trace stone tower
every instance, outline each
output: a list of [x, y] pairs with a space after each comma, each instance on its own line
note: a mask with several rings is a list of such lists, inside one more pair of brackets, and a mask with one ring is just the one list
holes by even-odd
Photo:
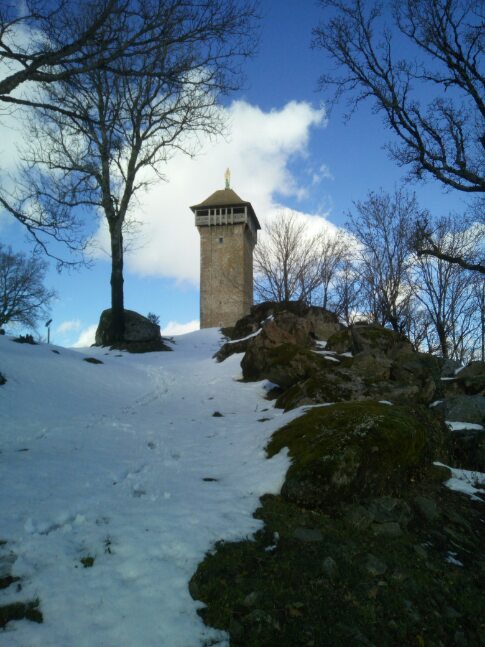
[[261, 228], [251, 203], [242, 200], [230, 187], [229, 172], [227, 170], [225, 188], [217, 191], [200, 204], [191, 207], [200, 236], [201, 246], [200, 277], [200, 328], [233, 326], [237, 320], [248, 313], [253, 303], [253, 250], [257, 240], [257, 230]]

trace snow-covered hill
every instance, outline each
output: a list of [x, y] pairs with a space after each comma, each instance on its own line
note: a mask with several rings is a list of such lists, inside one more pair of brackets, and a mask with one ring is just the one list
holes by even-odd
[[[252, 534], [260, 525], [252, 516], [261, 493], [278, 491], [289, 463], [284, 453], [267, 461], [263, 448], [273, 431], [298, 413], [283, 414], [264, 399], [266, 383], [241, 384], [238, 355], [218, 365], [212, 357], [219, 344], [219, 332], [213, 328], [175, 338], [174, 352], [134, 355], [101, 349], [70, 350], [54, 346], [19, 344], [0, 336], [0, 369], [8, 382], [0, 387], [0, 541], [0, 574], [21, 578], [0, 592], [0, 606], [39, 599], [43, 624], [23, 620], [9, 623], [0, 634], [0, 645], [28, 647], [182, 647], [199, 646], [211, 638], [226, 644], [224, 635], [205, 628], [196, 611], [198, 605], [190, 596], [186, 586], [198, 563], [218, 539], [232, 540]], [[84, 362], [84, 357], [97, 357], [103, 364]]]

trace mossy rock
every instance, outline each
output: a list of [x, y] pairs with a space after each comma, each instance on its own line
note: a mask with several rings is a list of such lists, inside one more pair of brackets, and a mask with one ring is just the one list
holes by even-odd
[[459, 395], [442, 401], [433, 408], [441, 413], [446, 421], [453, 421], [468, 422], [485, 426], [485, 397], [480, 395]]
[[362, 392], [362, 384], [359, 380], [358, 376], [353, 375], [345, 370], [334, 369], [311, 377], [303, 381], [298, 382], [285, 391], [276, 401], [276, 407], [282, 408], [286, 411], [305, 405], [340, 402], [363, 399]]
[[346, 328], [335, 333], [328, 338], [326, 346], [326, 350], [333, 351], [337, 353], [342, 353], [351, 352], [353, 347], [352, 335], [350, 328]]
[[329, 324], [328, 330], [332, 330], [332, 324], [336, 328], [340, 326], [336, 314], [318, 306], [309, 306], [302, 302], [298, 301], [290, 301], [288, 302], [265, 302], [257, 304], [251, 308], [250, 314], [240, 319], [232, 329], [227, 328], [223, 329], [225, 334], [229, 336], [232, 340], [242, 338], [250, 334], [260, 328], [265, 321], [272, 317], [278, 321], [280, 318], [284, 319], [289, 314], [296, 318], [307, 321], [317, 336], [321, 326], [325, 328], [325, 324]]
[[[343, 505], [338, 515], [304, 509], [277, 496], [264, 495], [254, 516], [266, 524], [255, 535], [244, 541], [219, 543], [205, 557], [190, 582], [189, 589], [192, 595], [203, 602], [198, 611], [206, 624], [229, 632], [231, 647], [330, 647], [337, 645], [393, 647], [407, 645], [417, 647], [485, 646], [483, 588], [485, 565], [481, 549], [483, 538], [483, 511], [467, 498], [440, 486], [419, 482], [404, 503], [403, 534], [393, 538], [374, 532], [373, 515], [368, 506]], [[427, 507], [425, 515], [418, 514], [416, 500], [422, 505], [425, 496]], [[406, 509], [414, 512], [412, 523], [405, 525]], [[450, 551], [461, 565], [449, 563]], [[304, 540], [313, 535], [319, 535], [319, 541]], [[467, 544], [455, 538], [466, 536]]]
[[397, 348], [406, 348], [412, 351], [412, 345], [402, 334], [398, 333], [379, 325], [356, 325], [351, 328], [354, 352], [357, 353], [370, 349], [386, 353]]
[[392, 361], [381, 354], [370, 351], [363, 351], [354, 357], [352, 361], [352, 368], [354, 372], [363, 377], [366, 383], [374, 383], [389, 379], [391, 374]]
[[412, 352], [412, 346], [408, 340], [402, 335], [382, 326], [366, 324], [355, 325], [340, 331], [328, 338], [326, 349], [334, 351], [338, 353], [351, 352], [355, 354], [365, 351], [375, 351], [381, 353], [386, 354], [396, 349], [405, 349]]
[[391, 370], [391, 380], [399, 383], [403, 385], [417, 386], [417, 401], [428, 404], [442, 393], [441, 372], [440, 360], [436, 357], [425, 353], [412, 352], [408, 350], [400, 350], [394, 358]]
[[328, 368], [327, 363], [323, 358], [312, 351], [293, 344], [286, 343], [268, 348], [249, 346], [241, 362], [244, 380], [256, 380], [267, 379], [284, 388], [288, 388], [299, 381], [304, 380]]
[[313, 409], [275, 433], [267, 448], [269, 457], [275, 455], [284, 447], [288, 447], [292, 463], [283, 485], [282, 494], [286, 499], [304, 507], [317, 509], [346, 500], [354, 500], [364, 496], [380, 496], [384, 494], [399, 494], [407, 488], [412, 480], [419, 479], [435, 459], [445, 458], [449, 435], [445, 427], [423, 407], [390, 406], [372, 401], [342, 403]]
[[112, 309], [107, 309], [102, 312], [95, 336], [95, 345], [100, 346], [111, 346], [109, 347], [136, 353], [171, 350], [164, 343], [161, 338], [159, 325], [154, 323], [146, 317], [134, 311], [125, 309], [124, 312], [124, 336], [123, 340], [117, 340], [113, 338], [111, 329], [112, 319]]
[[470, 395], [480, 395], [485, 396], [485, 362], [474, 361], [458, 373], [454, 381], [465, 394]]

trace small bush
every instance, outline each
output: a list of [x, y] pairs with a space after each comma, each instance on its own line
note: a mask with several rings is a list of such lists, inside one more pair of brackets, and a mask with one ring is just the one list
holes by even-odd
[[28, 334], [26, 335], [21, 335], [13, 340], [15, 342], [20, 343], [24, 343], [34, 345], [38, 344], [37, 343], [34, 339], [32, 335]]
[[89, 556], [81, 557], [80, 561], [84, 568], [89, 568], [93, 567], [95, 561], [95, 557], [88, 555]]

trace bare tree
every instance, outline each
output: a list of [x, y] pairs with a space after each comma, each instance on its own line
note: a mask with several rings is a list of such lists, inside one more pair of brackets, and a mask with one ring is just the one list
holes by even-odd
[[337, 315], [342, 322], [347, 326], [353, 324], [359, 313], [358, 310], [360, 299], [360, 289], [359, 274], [355, 260], [350, 256], [345, 258], [337, 274], [333, 291], [331, 296], [330, 307]]
[[37, 108], [23, 184], [19, 189], [18, 212], [25, 214], [28, 222], [43, 223], [51, 218], [57, 223], [66, 223], [67, 232], [86, 213], [96, 210], [106, 218], [110, 236], [112, 268], [111, 274], [112, 342], [122, 342], [124, 333], [123, 261], [123, 235], [135, 197], [156, 176], [163, 179], [161, 167], [175, 148], [193, 154], [189, 138], [190, 132], [218, 134], [222, 127], [217, 101], [220, 94], [234, 88], [238, 81], [237, 61], [250, 53], [251, 43], [247, 40], [254, 13], [251, 3], [216, 0], [207, 0], [203, 3], [190, 0], [164, 0], [168, 20], [160, 27], [158, 47], [137, 54], [129, 65], [141, 71], [139, 75], [95, 69], [42, 88], [50, 103], [66, 109], [61, 112]]
[[327, 310], [331, 306], [332, 300], [332, 289], [341, 269], [349, 258], [349, 249], [351, 242], [348, 237], [341, 231], [330, 234], [327, 230], [318, 236], [318, 265], [319, 287], [321, 294], [320, 305]]
[[[468, 358], [473, 345], [470, 341], [477, 335], [481, 324], [480, 315], [473, 297], [474, 285], [478, 282], [474, 274], [443, 259], [423, 256], [418, 257], [412, 271], [412, 279], [415, 286], [415, 296], [426, 310], [433, 324], [433, 329], [429, 331], [428, 341], [431, 352], [437, 352], [444, 357], [448, 357], [462, 361]], [[434, 238], [442, 248], [452, 250], [453, 254], [465, 256], [469, 253], [469, 249], [476, 244], [476, 240], [470, 233], [469, 229], [461, 230], [448, 218], [443, 218]]]
[[[481, 274], [485, 274], [484, 248], [485, 240], [482, 245], [476, 246], [468, 251], [468, 257], [456, 255], [456, 250], [450, 249], [442, 244], [447, 241], [436, 242], [432, 226], [427, 218], [417, 220], [415, 224], [413, 236], [413, 246], [418, 256], [433, 256], [449, 263], [455, 264], [464, 269]], [[475, 230], [479, 237], [484, 238], [483, 229], [485, 225], [485, 221], [482, 214], [483, 225], [481, 227], [478, 221], [473, 223], [470, 218], [465, 219], [464, 224], [468, 222], [471, 231]]]
[[56, 294], [47, 289], [43, 285], [47, 268], [46, 261], [35, 255], [29, 257], [20, 253], [14, 253], [10, 247], [6, 248], [0, 244], [0, 327], [10, 323], [22, 325], [35, 330], [37, 322], [48, 315], [48, 306]]
[[477, 352], [472, 354], [473, 359], [479, 358], [483, 362], [485, 362], [485, 281], [475, 280], [473, 288], [473, 311], [478, 314], [479, 323], [476, 348]]
[[410, 260], [410, 238], [414, 221], [420, 212], [415, 196], [399, 188], [392, 196], [384, 192], [369, 194], [366, 200], [355, 203], [356, 212], [349, 214], [348, 226], [359, 245], [357, 253], [360, 266], [360, 282], [368, 312], [372, 320], [383, 325], [389, 323], [395, 331], [401, 331], [406, 314], [411, 293], [408, 281], [408, 268]]
[[[393, 11], [384, 12], [385, 3], [373, 3], [362, 0], [320, 0], [322, 6], [329, 11], [330, 18], [314, 30], [314, 46], [325, 51], [336, 64], [339, 72], [323, 74], [320, 80], [321, 88], [335, 88], [335, 99], [348, 92], [351, 112], [364, 100], [371, 99], [376, 110], [382, 114], [387, 125], [397, 137], [397, 143], [389, 147], [391, 155], [399, 164], [410, 167], [410, 174], [416, 178], [431, 176], [446, 186], [476, 197], [483, 213], [485, 182], [485, 79], [483, 67], [483, 41], [484, 37], [483, 4], [478, 0], [406, 0], [393, 3]], [[414, 238], [422, 255], [432, 255], [453, 263], [459, 263], [460, 259], [449, 254], [429, 235]], [[406, 59], [396, 51], [403, 52], [402, 39], [406, 42]], [[390, 13], [393, 19], [393, 26], [383, 24]], [[485, 273], [482, 261], [472, 269]], [[428, 102], [424, 105], [419, 99], [421, 89]]]
[[148, 70], [140, 70], [137, 61], [137, 56], [150, 50], [159, 49], [159, 39], [164, 35], [164, 25], [178, 7], [176, 0], [59, 0], [25, 0], [21, 3], [8, 1], [0, 5], [0, 62], [3, 74], [0, 80], [0, 103], [39, 107], [61, 111], [66, 109], [43, 98], [18, 93], [26, 83], [56, 83], [96, 69], [134, 75], [147, 74]]
[[[203, 77], [208, 91], [213, 95], [236, 89], [239, 84], [239, 63], [255, 50], [253, 0], [151, 0], [26, 0], [20, 5], [11, 1], [0, 5], [0, 62], [5, 71], [0, 79], [0, 102], [39, 109], [44, 120], [47, 113], [53, 112], [76, 121], [92, 121], [92, 127], [98, 126], [97, 105], [85, 105], [82, 113], [68, 100], [64, 101], [64, 90], [70, 83], [72, 88], [84, 86], [79, 77], [96, 72], [114, 78], [140, 80], [163, 79], [165, 95], [171, 86], [176, 95], [189, 78]], [[14, 189], [13, 194], [0, 187], [0, 205], [23, 225], [37, 244], [61, 265], [71, 265], [85, 258], [82, 254], [85, 247], [84, 230], [70, 211], [51, 211], [33, 206], [28, 196]], [[56, 241], [64, 243], [70, 252], [79, 251], [80, 255], [67, 257], [59, 251]], [[144, 62], [156, 61], [156, 65], [144, 66]]]
[[255, 291], [257, 299], [265, 301], [288, 302], [292, 300], [299, 300], [305, 302], [312, 302], [312, 293], [318, 286], [320, 282], [319, 271], [318, 238], [310, 233], [308, 226], [303, 220], [299, 219], [296, 213], [289, 210], [284, 210], [279, 213], [277, 217], [264, 228], [262, 237], [255, 249], [254, 256], [255, 278]]

